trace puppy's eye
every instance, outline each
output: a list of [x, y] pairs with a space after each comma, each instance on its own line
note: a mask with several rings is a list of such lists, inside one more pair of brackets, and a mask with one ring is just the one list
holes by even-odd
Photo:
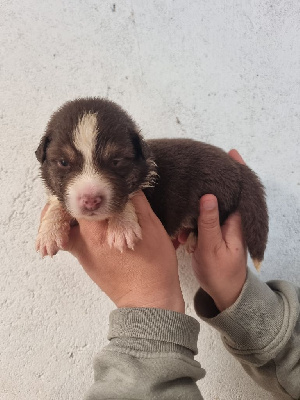
[[111, 164], [112, 168], [113, 168], [117, 171], [121, 171], [122, 169], [127, 168], [129, 167], [133, 159], [124, 157], [122, 158], [115, 158], [111, 160]]
[[113, 159], [112, 161], [112, 165], [115, 167], [122, 165], [121, 164], [122, 159]]
[[64, 159], [60, 159], [58, 162], [58, 164], [60, 167], [64, 167], [65, 168], [69, 166], [70, 165], [68, 161]]

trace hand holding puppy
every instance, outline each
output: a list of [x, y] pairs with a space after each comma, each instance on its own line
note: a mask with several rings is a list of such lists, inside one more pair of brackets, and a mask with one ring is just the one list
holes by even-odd
[[105, 292], [118, 307], [150, 307], [166, 309], [184, 313], [184, 302], [181, 291], [178, 274], [178, 265], [175, 251], [171, 241], [161, 223], [152, 210], [143, 193], [140, 192], [132, 198], [142, 230], [143, 239], [137, 243], [134, 250], [126, 249], [122, 252], [109, 246], [106, 240], [107, 221], [95, 221], [79, 220], [79, 225], [71, 229], [69, 243], [65, 249], [72, 253], [78, 260], [92, 280]]
[[[198, 221], [198, 239], [196, 251], [193, 254], [193, 268], [196, 276], [203, 290], [207, 292], [213, 299], [218, 309], [222, 311], [232, 305], [238, 297], [246, 280], [247, 256], [247, 249], [243, 237], [241, 219], [240, 213], [234, 213], [229, 216], [222, 227], [220, 227], [219, 218], [218, 203], [215, 196], [209, 194], [204, 196], [200, 200], [200, 215]], [[230, 150], [229, 155], [240, 163], [245, 164], [239, 153], [235, 150]]]

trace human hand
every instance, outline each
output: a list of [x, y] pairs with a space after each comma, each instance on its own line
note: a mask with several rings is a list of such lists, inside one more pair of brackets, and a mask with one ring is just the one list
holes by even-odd
[[142, 231], [143, 239], [136, 244], [134, 251], [127, 249], [121, 253], [107, 244], [106, 237], [107, 221], [93, 221], [79, 220], [79, 225], [71, 228], [70, 239], [66, 249], [75, 256], [91, 278], [111, 299], [119, 307], [152, 307], [166, 309], [184, 313], [184, 302], [180, 286], [178, 274], [178, 265], [175, 251], [171, 241], [161, 223], [152, 210], [144, 194], [140, 192], [132, 198]]
[[[197, 247], [193, 255], [193, 259], [192, 263], [195, 274], [203, 290], [207, 292], [213, 299], [218, 309], [222, 311], [232, 305], [238, 297], [246, 280], [247, 260], [247, 251], [242, 232], [241, 218], [238, 212], [231, 214], [227, 219], [222, 227], [220, 227], [218, 205], [217, 198], [211, 194], [207, 194], [200, 199], [200, 215], [198, 221], [198, 238]], [[229, 151], [230, 156], [241, 163], [245, 164], [242, 158], [236, 150]]]

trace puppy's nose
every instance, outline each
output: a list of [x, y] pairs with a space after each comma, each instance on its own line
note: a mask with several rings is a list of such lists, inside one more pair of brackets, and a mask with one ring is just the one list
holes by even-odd
[[94, 211], [98, 209], [99, 208], [102, 201], [102, 196], [98, 195], [98, 196], [87, 195], [83, 195], [81, 199], [80, 200], [80, 204], [82, 208], [88, 211]]

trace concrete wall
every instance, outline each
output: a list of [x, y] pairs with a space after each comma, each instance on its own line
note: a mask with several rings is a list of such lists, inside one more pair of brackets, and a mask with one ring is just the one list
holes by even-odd
[[[270, 233], [267, 251], [261, 274], [262, 279], [280, 278], [299, 282], [300, 222], [299, 200], [300, 190], [299, 118], [300, 94], [300, 5], [298, 0], [207, 1], [201, 0], [134, 1], [54, 0], [50, 2], [34, 0], [12, 1], [0, 3], [0, 148], [1, 210], [0, 217], [1, 239], [0, 320], [0, 396], [2, 400], [26, 399], [61, 400], [81, 398], [93, 380], [92, 361], [95, 354], [106, 342], [108, 315], [114, 306], [89, 279], [70, 255], [62, 252], [52, 259], [41, 260], [34, 250], [34, 242], [41, 208], [45, 200], [34, 152], [50, 115], [62, 102], [81, 96], [106, 96], [122, 105], [137, 121], [146, 137], [190, 137], [208, 142], [228, 150], [234, 146], [262, 179], [266, 187], [270, 214]], [[199, 384], [206, 400], [264, 400], [272, 398], [253, 383], [223, 348], [219, 336], [203, 323], [199, 340], [199, 358], [208, 375]], [[189, 259], [179, 252], [181, 277], [188, 313], [193, 314], [192, 299], [197, 286], [192, 276]]]

